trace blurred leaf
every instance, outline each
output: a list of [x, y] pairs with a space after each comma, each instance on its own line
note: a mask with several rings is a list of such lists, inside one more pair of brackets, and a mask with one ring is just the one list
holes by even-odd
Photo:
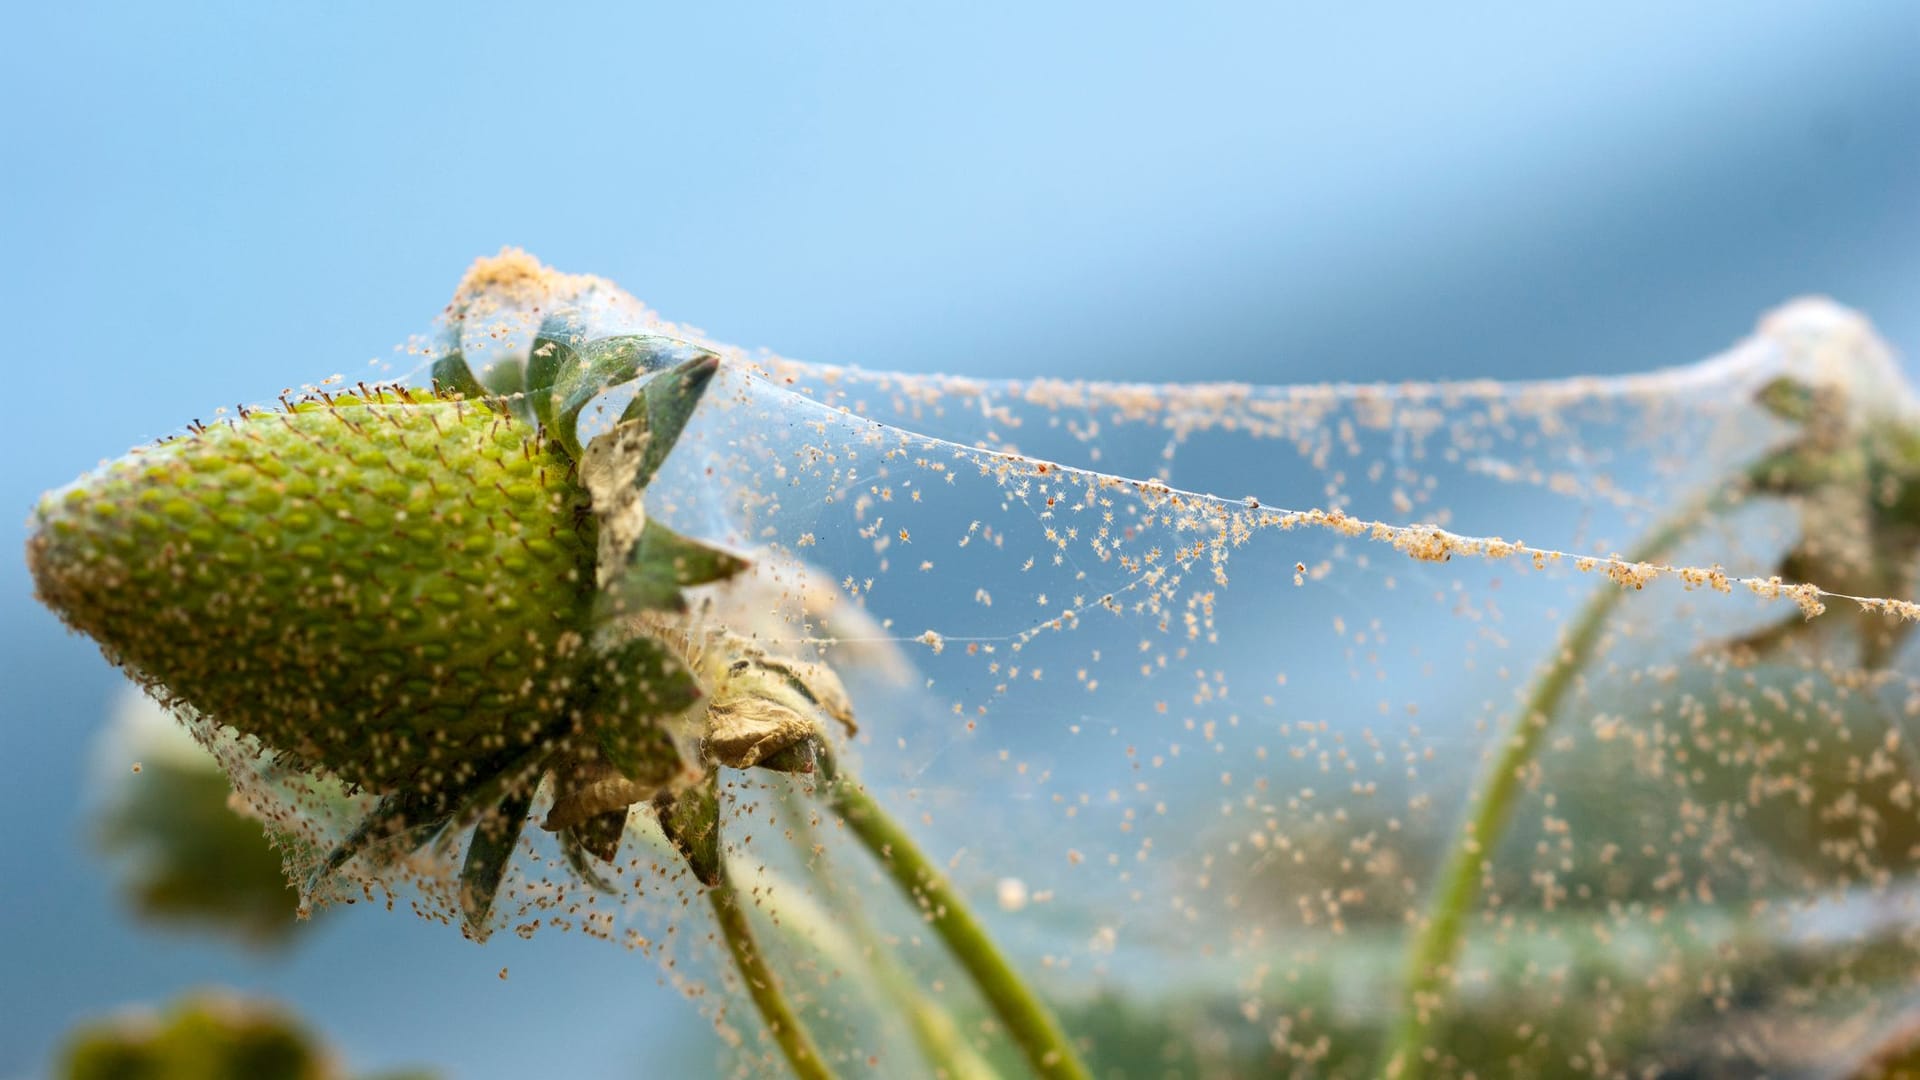
[[159, 924], [185, 926], [232, 937], [253, 947], [283, 944], [302, 923], [297, 916], [299, 896], [284, 872], [280, 853], [272, 846], [265, 825], [232, 809], [230, 783], [208, 755], [202, 768], [188, 759], [171, 758], [152, 761], [120, 783], [116, 801], [104, 812], [97, 831], [103, 852], [123, 869], [122, 886], [139, 917]]
[[135, 1015], [84, 1025], [70, 1035], [55, 1074], [63, 1080], [329, 1080], [343, 1075], [328, 1053], [292, 1016], [279, 1010], [221, 995], [185, 999], [160, 1018]]
[[[142, 1010], [79, 1025], [67, 1035], [53, 1075], [61, 1080], [339, 1080], [346, 1075], [333, 1052], [288, 1010], [225, 992], [202, 992], [179, 998], [160, 1016]], [[428, 1080], [438, 1074], [419, 1068], [376, 1073], [365, 1080]]]

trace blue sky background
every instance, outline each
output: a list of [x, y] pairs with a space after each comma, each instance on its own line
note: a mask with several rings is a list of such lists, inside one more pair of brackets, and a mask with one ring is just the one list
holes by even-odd
[[[1614, 3], [1599, 6], [1377, 6], [1361, 17], [1320, 5], [1029, 5], [766, 7], [555, 5], [540, 14], [497, 5], [9, 5], [10, 57], [0, 68], [0, 287], [21, 348], [7, 370], [14, 416], [0, 431], [0, 503], [23, 521], [37, 493], [214, 408], [362, 365], [429, 323], [472, 257], [518, 243], [560, 267], [611, 276], [663, 312], [731, 342], [870, 367], [974, 373], [1279, 381], [1616, 372], [1686, 361], [1730, 343], [1783, 298], [1819, 291], [1866, 310], [1908, 359], [1920, 352], [1920, 7], [1904, 3]], [[473, 948], [449, 931], [372, 910], [343, 912], [288, 956], [270, 962], [129, 927], [84, 849], [79, 784], [118, 676], [38, 606], [17, 555], [0, 564], [0, 1076], [36, 1075], [56, 1031], [81, 1015], [215, 981], [293, 999], [367, 1067], [418, 1060], [466, 1077], [633, 1075], [664, 1040], [706, 1064], [705, 1027], [638, 956], [564, 937]]]

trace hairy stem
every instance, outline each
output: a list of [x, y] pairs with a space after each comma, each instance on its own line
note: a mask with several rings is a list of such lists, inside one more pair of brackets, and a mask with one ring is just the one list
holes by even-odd
[[723, 937], [738, 972], [769, 1031], [796, 1077], [806, 1080], [833, 1080], [833, 1075], [788, 1002], [754, 937], [749, 918], [722, 862], [719, 883], [708, 889], [708, 896]]
[[1006, 1027], [1036, 1073], [1042, 1077], [1087, 1080], [1090, 1076], [1053, 1016], [1009, 964], [957, 892], [906, 833], [857, 782], [838, 773], [837, 763], [823, 741], [819, 761], [826, 801], [903, 892], [917, 905]]
[[[1537, 676], [1521, 710], [1514, 717], [1493, 761], [1478, 782], [1470, 815], [1449, 852], [1428, 905], [1428, 916], [1411, 944], [1404, 979], [1400, 1018], [1388, 1042], [1380, 1074], [1395, 1080], [1414, 1080], [1425, 1075], [1429, 1063], [1424, 1052], [1434, 1021], [1440, 1017], [1470, 911], [1478, 897], [1483, 866], [1495, 856], [1522, 788], [1522, 780], [1576, 675], [1592, 660], [1607, 620], [1627, 590], [1617, 586], [1602, 586], [1580, 612], [1550, 663]], [[1700, 525], [1737, 502], [1743, 488], [1735, 483], [1678, 511], [1645, 537], [1622, 562], [1649, 562], [1661, 556]]]

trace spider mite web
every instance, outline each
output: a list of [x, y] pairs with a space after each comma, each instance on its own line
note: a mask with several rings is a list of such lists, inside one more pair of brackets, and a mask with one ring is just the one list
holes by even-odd
[[[860, 728], [841, 756], [949, 875], [1083, 1047], [1096, 1075], [1370, 1075], [1399, 1015], [1408, 948], [1485, 771], [1545, 669], [1574, 667], [1520, 776], [1509, 826], [1486, 850], [1432, 1041], [1437, 1068], [1486, 1075], [1794, 1074], [1863, 1058], [1911, 1014], [1920, 967], [1915, 789], [1920, 670], [1912, 642], [1913, 526], [1866, 538], [1889, 495], [1840, 468], [1826, 485], [1777, 495], [1741, 487], [1754, 464], [1820, 425], [1843, 436], [1917, 416], [1898, 369], [1861, 318], [1826, 302], [1802, 301], [1769, 315], [1749, 340], [1705, 363], [1628, 378], [1358, 386], [1160, 386], [902, 376], [801, 363], [715, 346], [727, 362], [647, 496], [649, 510], [677, 530], [752, 556], [749, 575], [703, 591], [691, 619], [749, 636], [770, 653], [828, 663], [847, 685]], [[923, 1072], [915, 1019], [943, 1014], [990, 1067], [1018, 1068], [990, 1015], [934, 935], [796, 776], [723, 772], [727, 856], [787, 990], [838, 1070], [889, 1075]], [[779, 1064], [717, 943], [702, 890], [641, 808], [601, 892], [580, 881], [541, 831], [529, 827], [495, 910], [501, 931], [579, 930], [655, 956], [738, 1044], [743, 1072]], [[545, 305], [584, 303], [596, 333], [644, 330], [700, 342], [603, 283], [489, 261], [462, 317], [468, 355], [514, 364]], [[200, 724], [252, 805], [282, 833], [296, 875], [343, 835], [369, 801], [267, 766], [253, 748]], [[397, 864], [352, 863], [330, 898], [369, 898], [457, 926], [457, 838]], [[1783, 377], [1829, 404], [1818, 422], [1764, 405]], [[622, 402], [619, 388], [581, 422], [594, 431]], [[1591, 640], [1576, 645], [1569, 630], [1599, 605]]]

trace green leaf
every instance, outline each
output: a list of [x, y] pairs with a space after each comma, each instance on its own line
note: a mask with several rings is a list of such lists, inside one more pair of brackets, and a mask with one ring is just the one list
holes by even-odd
[[635, 378], [646, 360], [650, 338], [635, 334], [591, 341], [581, 352], [579, 362], [560, 373], [551, 395], [554, 404], [555, 434], [577, 461], [582, 451], [577, 429], [578, 415], [596, 396], [611, 387]]
[[717, 357], [688, 343], [660, 335], [638, 334], [604, 338], [580, 347], [578, 364], [561, 372], [552, 393], [556, 434], [576, 459], [582, 454], [577, 428], [579, 414], [605, 390], [653, 371], [673, 370], [711, 358], [717, 367]]
[[[570, 867], [578, 878], [597, 891], [610, 894], [615, 892], [614, 886], [602, 873], [593, 861], [601, 855], [590, 846], [590, 838], [581, 835], [575, 828], [561, 831], [560, 840], [562, 851]], [[619, 811], [622, 830], [625, 822], [626, 811]], [[607, 855], [603, 861], [610, 861], [617, 852], [617, 844], [616, 851]]]
[[570, 839], [588, 854], [603, 862], [612, 862], [616, 856], [625, 831], [629, 810], [625, 807], [597, 815], [565, 831], [565, 838]]
[[460, 394], [465, 400], [478, 402], [505, 398], [517, 416], [527, 419], [524, 402], [518, 400], [524, 387], [524, 374], [517, 363], [495, 363], [485, 373], [484, 379], [476, 375], [463, 350], [460, 324], [452, 323], [442, 333], [439, 349], [440, 353], [431, 370], [431, 377], [436, 390], [443, 394]]
[[[663, 716], [681, 712], [700, 699], [701, 693], [691, 673], [657, 640], [645, 635], [636, 635], [608, 649], [598, 660], [598, 669], [584, 673], [591, 682], [584, 699], [591, 715], [606, 729], [620, 729], [637, 719]], [[608, 759], [632, 778], [634, 774], [616, 758]]]
[[687, 861], [696, 878], [709, 887], [718, 885], [723, 877], [720, 848], [719, 810], [716, 775], [710, 772], [703, 782], [674, 796], [664, 796], [655, 803], [663, 833]]
[[665, 787], [686, 768], [679, 751], [669, 734], [651, 716], [629, 716], [601, 728], [598, 737], [602, 757], [625, 777], [644, 787]]
[[1775, 416], [1792, 423], [1805, 423], [1813, 417], [1821, 406], [1818, 391], [1811, 385], [1789, 376], [1779, 376], [1766, 383], [1755, 395], [1756, 402]]
[[505, 401], [508, 409], [518, 420], [531, 425], [535, 420], [529, 398], [525, 391], [525, 372], [521, 364], [510, 360], [495, 362], [481, 374], [480, 380], [484, 388], [493, 396]]
[[460, 900], [467, 928], [477, 940], [484, 941], [490, 932], [486, 924], [495, 898], [531, 808], [534, 790], [529, 786], [510, 791], [476, 824], [460, 876]]
[[303, 893], [309, 896], [333, 874], [361, 853], [391, 843], [396, 851], [410, 852], [434, 841], [458, 818], [463, 825], [471, 820], [477, 808], [498, 803], [505, 793], [531, 795], [551, 746], [551, 734], [541, 736], [530, 745], [491, 760], [464, 783], [426, 792], [411, 787], [385, 796], [308, 877]]
[[529, 353], [526, 369], [526, 392], [535, 421], [552, 432], [555, 386], [579, 367], [577, 348], [584, 344], [584, 334], [576, 317], [567, 313], [558, 313], [543, 320]]
[[687, 607], [681, 589], [728, 580], [751, 565], [741, 557], [684, 536], [648, 518], [637, 543], [630, 549], [625, 574], [611, 586], [615, 614], [629, 614], [639, 610], [683, 611]]
[[719, 356], [709, 353], [704, 353], [652, 378], [621, 415], [621, 422], [644, 419], [650, 436], [640, 467], [633, 481], [637, 486], [645, 487], [676, 444], [693, 412], [718, 369]]
[[416, 790], [407, 790], [386, 796], [328, 855], [324, 861], [309, 874], [302, 895], [312, 896], [327, 879], [363, 851], [405, 837], [409, 839], [407, 847], [411, 849], [431, 841], [451, 820], [453, 812], [444, 796], [438, 793], [424, 794]]
[[469, 401], [477, 402], [486, 399], [487, 393], [473, 373], [462, 352], [456, 350], [443, 355], [435, 361], [432, 370], [432, 379], [438, 392], [445, 394], [459, 394]]
[[1765, 454], [1748, 466], [1745, 477], [1754, 491], [1771, 495], [1800, 495], [1817, 489], [1832, 481], [1832, 455], [1809, 450], [1798, 440]]

